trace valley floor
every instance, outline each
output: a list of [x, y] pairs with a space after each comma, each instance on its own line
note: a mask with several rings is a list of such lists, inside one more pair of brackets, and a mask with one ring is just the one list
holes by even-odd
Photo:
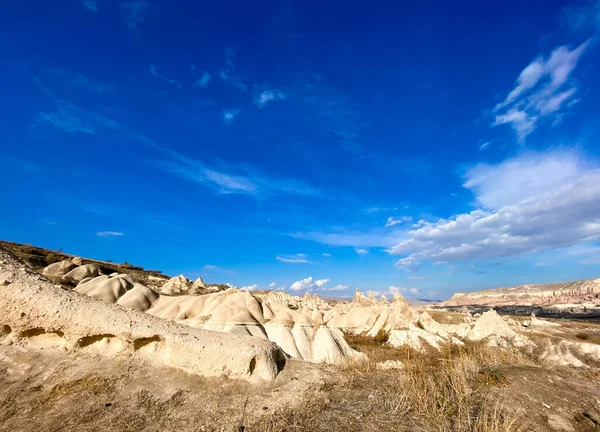
[[[479, 343], [423, 354], [407, 349], [393, 348], [376, 339], [346, 335], [350, 345], [371, 357], [369, 361], [355, 361], [336, 366], [319, 365], [290, 360], [278, 378], [270, 383], [255, 385], [239, 380], [209, 379], [126, 359], [109, 359], [80, 354], [69, 357], [54, 349], [0, 346], [0, 431], [140, 431], [394, 431], [600, 431], [600, 371], [592, 361], [587, 368], [553, 367], [537, 362], [534, 353], [525, 354], [516, 349], [502, 350]], [[401, 369], [382, 369], [382, 363], [391, 366], [402, 364]]]

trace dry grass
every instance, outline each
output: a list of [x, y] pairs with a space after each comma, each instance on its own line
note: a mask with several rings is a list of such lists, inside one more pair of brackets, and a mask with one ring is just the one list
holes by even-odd
[[[306, 405], [304, 410], [289, 412], [275, 412], [251, 426], [246, 430], [264, 432], [358, 430], [367, 431], [398, 430], [448, 432], [499, 432], [518, 431], [520, 418], [509, 412], [492, 397], [490, 390], [509, 384], [501, 369], [507, 366], [531, 366], [535, 363], [516, 349], [503, 350], [489, 347], [482, 343], [467, 344], [463, 347], [454, 346], [440, 353], [423, 354], [407, 349], [396, 349], [364, 336], [347, 335], [347, 339], [354, 348], [373, 356], [368, 359], [348, 361], [337, 366], [337, 377], [335, 381], [324, 385]], [[400, 370], [377, 370], [377, 363], [385, 360], [400, 360], [404, 367]]]

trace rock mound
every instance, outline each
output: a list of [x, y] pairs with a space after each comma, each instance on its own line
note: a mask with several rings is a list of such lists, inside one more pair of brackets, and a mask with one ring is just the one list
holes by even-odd
[[[284, 355], [278, 347], [269, 341], [232, 334], [220, 334], [184, 326], [127, 308], [120, 308], [73, 291], [56, 286], [32, 271], [7, 251], [0, 249], [0, 279], [12, 280], [9, 287], [0, 286], [0, 324], [3, 331], [3, 343], [23, 344], [45, 349], [58, 349], [70, 352], [84, 351], [106, 356], [136, 356], [151, 362], [205, 376], [226, 376], [251, 380], [273, 380], [285, 363]], [[129, 281], [114, 277], [119, 285]]]
[[69, 260], [62, 260], [64, 261], [57, 262], [49, 265], [43, 269], [42, 274], [48, 277], [55, 278], [62, 278], [66, 274], [75, 268], [77, 266]]

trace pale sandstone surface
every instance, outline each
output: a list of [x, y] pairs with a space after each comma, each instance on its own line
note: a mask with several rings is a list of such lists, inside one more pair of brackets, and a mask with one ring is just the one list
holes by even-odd
[[224, 377], [203, 377], [172, 368], [159, 367], [139, 357], [108, 357], [81, 351], [66, 355], [64, 351], [48, 348], [36, 348], [14, 344], [10, 346], [0, 346], [0, 431], [21, 432], [60, 431], [107, 431], [111, 432], [132, 431], [149, 431], [153, 432], [172, 431], [188, 432], [209, 431], [237, 431], [241, 425], [251, 424], [259, 417], [272, 415], [283, 409], [301, 410], [307, 399], [319, 394], [326, 381], [332, 381], [331, 371], [322, 366], [290, 359], [276, 380], [253, 385], [243, 380], [228, 379]]
[[207, 376], [227, 376], [252, 380], [271, 380], [275, 378], [285, 363], [284, 355], [277, 346], [266, 340], [231, 334], [221, 334], [188, 327], [128, 308], [116, 306], [55, 285], [30, 269], [11, 254], [0, 248], [0, 278], [11, 282], [0, 287], [0, 324], [3, 330], [2, 343], [55, 349], [71, 353], [82, 351], [107, 356], [141, 357], [160, 365], [181, 369], [190, 373]]
[[[348, 357], [363, 357], [349, 347], [338, 329], [324, 326], [321, 314], [315, 305], [320, 303], [308, 297], [300, 310], [291, 309], [278, 301], [267, 296], [260, 302], [249, 292], [231, 288], [225, 291], [202, 295], [149, 295], [152, 291], [138, 293], [135, 298], [128, 299], [127, 305], [163, 319], [174, 321], [191, 327], [214, 331], [252, 336], [277, 343], [288, 355], [313, 362], [335, 362]], [[76, 287], [76, 291], [105, 301], [124, 305], [124, 300], [131, 296], [132, 291], [142, 289], [135, 286], [134, 281], [122, 275], [116, 275], [109, 277], [101, 276]]]
[[46, 276], [54, 278], [61, 278], [70, 271], [76, 268], [76, 264], [75, 264], [69, 260], [65, 260], [51, 264], [44, 268], [42, 273]]

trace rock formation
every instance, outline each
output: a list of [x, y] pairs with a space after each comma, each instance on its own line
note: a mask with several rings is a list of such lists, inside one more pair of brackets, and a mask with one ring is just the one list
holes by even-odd
[[443, 307], [470, 306], [540, 306], [566, 304], [579, 304], [588, 303], [600, 306], [600, 278], [570, 282], [533, 285], [524, 285], [506, 288], [501, 288], [465, 293], [456, 293], [448, 300], [439, 305]]
[[[145, 312], [163, 319], [174, 321], [192, 327], [207, 330], [253, 336], [276, 343], [290, 356], [313, 362], [336, 362], [349, 357], [358, 357], [362, 355], [349, 347], [339, 329], [325, 326], [319, 306], [323, 303], [317, 296], [313, 297], [309, 295], [300, 300], [287, 298], [297, 304], [298, 309], [292, 309], [281, 303], [281, 299], [287, 297], [275, 294], [263, 296], [260, 303], [251, 293], [233, 288], [220, 292], [202, 295], [160, 295], [149, 288], [134, 281], [130, 276], [117, 274], [108, 276], [100, 276], [84, 282], [76, 287], [74, 291], [111, 303], [115, 303]], [[189, 285], [187, 279], [178, 276], [171, 286]]]
[[62, 278], [64, 280], [76, 284], [87, 278], [91, 278], [95, 277], [99, 275], [99, 270], [95, 265], [91, 264], [85, 264], [77, 267], [65, 274]]
[[[15, 344], [40, 348], [64, 350], [66, 354], [79, 351], [105, 356], [132, 356], [157, 364], [184, 370], [190, 373], [208, 376], [226, 376], [251, 380], [273, 380], [285, 363], [284, 355], [276, 345], [266, 340], [231, 334], [221, 334], [188, 327], [128, 308], [121, 308], [55, 285], [30, 269], [11, 254], [0, 248], [0, 279], [10, 281], [8, 285], [0, 287], [0, 338], [3, 344]], [[111, 282], [111, 293], [120, 293], [123, 286], [129, 286], [129, 281], [122, 277], [109, 277], [103, 282]]]
[[64, 261], [57, 262], [49, 265], [43, 269], [43, 275], [53, 278], [61, 278], [77, 266], [69, 260], [62, 260]]
[[170, 279], [160, 287], [155, 289], [158, 293], [166, 295], [197, 295], [204, 294], [207, 292], [219, 291], [219, 287], [207, 286], [201, 277], [197, 278], [195, 282], [188, 279], [183, 275], [179, 275]]
[[391, 304], [385, 298], [378, 301], [373, 296], [365, 297], [358, 289], [351, 303], [340, 303], [334, 307], [324, 315], [324, 319], [328, 326], [338, 328], [350, 333], [359, 334], [363, 333], [372, 337], [376, 336], [380, 331], [389, 332], [395, 329], [400, 329], [405, 328], [416, 318], [416, 314], [408, 305], [403, 297], [399, 293], [395, 294]]

